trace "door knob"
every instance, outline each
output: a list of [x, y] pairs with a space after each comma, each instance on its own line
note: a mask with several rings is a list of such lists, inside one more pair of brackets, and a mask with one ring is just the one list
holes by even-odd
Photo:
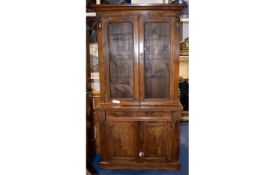
[[144, 157], [144, 152], [139, 152], [139, 157]]

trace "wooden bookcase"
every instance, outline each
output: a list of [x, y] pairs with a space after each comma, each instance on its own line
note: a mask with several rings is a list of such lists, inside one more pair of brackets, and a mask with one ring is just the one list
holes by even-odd
[[100, 102], [96, 105], [95, 132], [96, 144], [97, 152], [101, 153], [101, 159], [100, 164], [101, 168], [118, 169], [177, 169], [180, 167], [179, 156], [179, 127], [177, 123], [180, 119], [182, 108], [178, 98], [179, 60], [179, 40], [180, 16], [183, 5], [158, 4], [144, 5], [139, 4], [135, 5], [95, 5], [93, 4], [88, 6], [88, 12], [95, 12], [99, 21], [98, 28], [98, 49], [100, 89]]

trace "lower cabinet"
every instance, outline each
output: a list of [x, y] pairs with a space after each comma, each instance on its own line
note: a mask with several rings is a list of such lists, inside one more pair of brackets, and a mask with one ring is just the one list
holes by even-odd
[[176, 143], [178, 139], [173, 138], [178, 136], [174, 134], [174, 132], [178, 126], [169, 121], [122, 121], [114, 120], [112, 121], [106, 121], [105, 128], [106, 132], [106, 139], [103, 146], [107, 148], [103, 153], [106, 154], [105, 159], [102, 160], [100, 164], [102, 168], [123, 169], [123, 168], [134, 169], [175, 169], [179, 168], [179, 164], [178, 160], [172, 160], [172, 154], [177, 154], [178, 150], [174, 151], [174, 146], [171, 145], [175, 144], [177, 146], [179, 144], [173, 143], [174, 139]]

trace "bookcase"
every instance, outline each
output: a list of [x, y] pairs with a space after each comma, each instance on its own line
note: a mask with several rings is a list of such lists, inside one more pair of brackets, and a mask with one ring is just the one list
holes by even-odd
[[96, 149], [101, 155], [100, 168], [119, 169], [177, 169], [180, 167], [179, 156], [179, 127], [178, 122], [180, 119], [182, 108], [178, 98], [179, 60], [179, 34], [180, 16], [183, 6], [172, 4], [152, 4], [108, 5], [95, 5], [93, 4], [88, 6], [88, 11], [96, 12], [98, 23], [98, 51], [100, 94], [99, 102], [96, 106], [96, 113], [94, 127], [95, 131]]

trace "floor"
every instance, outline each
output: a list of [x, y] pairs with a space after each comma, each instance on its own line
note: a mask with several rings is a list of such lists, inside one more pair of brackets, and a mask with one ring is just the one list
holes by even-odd
[[188, 164], [189, 164], [188, 160], [189, 154], [189, 139], [188, 135], [189, 129], [189, 122], [185, 121], [186, 122], [180, 122], [181, 127], [180, 130], [180, 158], [181, 166], [180, 170], [108, 170], [100, 169], [98, 166], [98, 160], [99, 162], [100, 155], [96, 156], [93, 162], [93, 165], [97, 171], [99, 175], [189, 175], [188, 171], [189, 169]]

